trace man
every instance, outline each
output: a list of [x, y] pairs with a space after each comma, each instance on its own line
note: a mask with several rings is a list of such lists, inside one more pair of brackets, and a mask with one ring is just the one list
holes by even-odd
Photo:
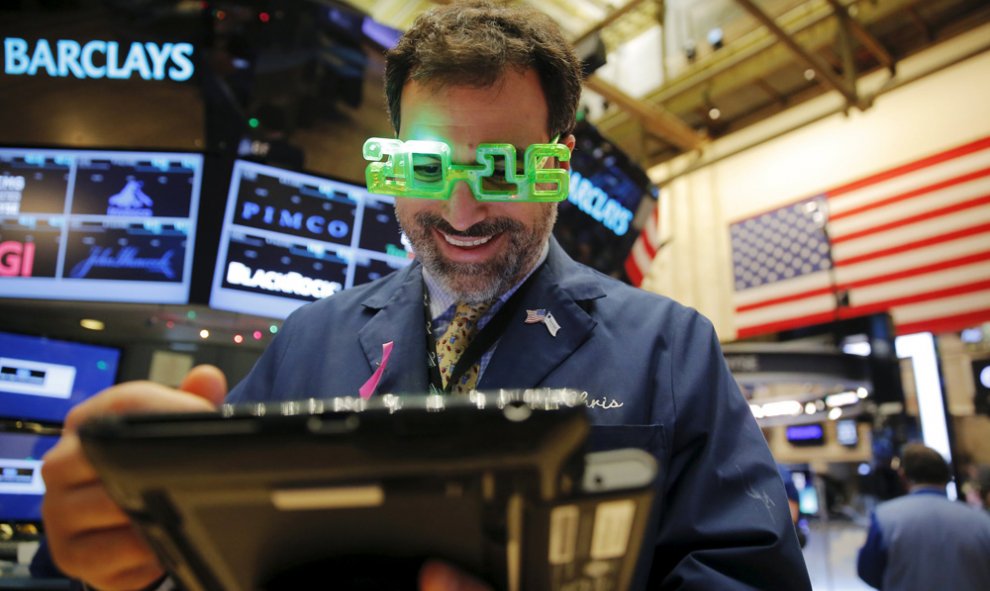
[[941, 589], [957, 591], [978, 591], [990, 588], [990, 515], [961, 503], [949, 501], [946, 495], [946, 486], [950, 479], [950, 471], [945, 461], [936, 451], [921, 444], [907, 444], [902, 451], [900, 472], [909, 488], [909, 494], [880, 504], [872, 516], [867, 539], [858, 556], [858, 574], [867, 584], [884, 591], [927, 591]]
[[[712, 325], [700, 315], [665, 298], [626, 286], [572, 261], [551, 237], [556, 204], [513, 197], [510, 201], [481, 200], [484, 183], [512, 176], [504, 169], [488, 178], [453, 184], [447, 199], [396, 198], [396, 214], [417, 255], [415, 263], [385, 278], [304, 307], [292, 315], [249, 375], [227, 397], [235, 402], [368, 394], [531, 387], [572, 387], [586, 392], [595, 448], [638, 446], [655, 454], [662, 468], [655, 514], [637, 576], [636, 588], [699, 589], [810, 589], [778, 474], [759, 430], [724, 363]], [[478, 144], [509, 143], [521, 154], [530, 146], [562, 144], [558, 156], [538, 160], [543, 169], [565, 168], [580, 90], [580, 64], [552, 21], [531, 9], [474, 3], [439, 7], [419, 19], [387, 58], [385, 90], [398, 140], [443, 142], [460, 172], [476, 159]], [[180, 389], [195, 396], [146, 383], [124, 384], [108, 390], [71, 413], [63, 441], [46, 459], [46, 523], [54, 556], [65, 571], [105, 589], [138, 589], [161, 576], [161, 569], [108, 498], [79, 452], [74, 430], [81, 421], [98, 413], [140, 410], [198, 410], [219, 402], [226, 386], [215, 368], [196, 368]], [[503, 325], [474, 365], [452, 377], [444, 355], [448, 328], [468, 323], [480, 326], [479, 342], [489, 327]], [[421, 574], [422, 589], [481, 588], [481, 584], [433, 562]], [[428, 180], [437, 173], [436, 163], [419, 163], [415, 172]], [[483, 306], [461, 318], [460, 311], [475, 303]], [[531, 310], [536, 322], [523, 321]]]

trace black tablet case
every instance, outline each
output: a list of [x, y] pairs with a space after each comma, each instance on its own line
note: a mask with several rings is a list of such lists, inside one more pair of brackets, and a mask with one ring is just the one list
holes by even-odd
[[[445, 560], [491, 583], [497, 589], [567, 589], [584, 581], [595, 589], [625, 589], [629, 584], [650, 507], [655, 466], [645, 452], [632, 452], [633, 480], [586, 478], [585, 444], [590, 428], [584, 407], [559, 391], [504, 392], [466, 397], [382, 397], [371, 401], [349, 398], [224, 407], [216, 413], [188, 415], [134, 415], [102, 418], [84, 425], [80, 431], [84, 449], [112, 495], [136, 523], [175, 580], [190, 591], [312, 588], [351, 589], [415, 589], [416, 573], [425, 559]], [[629, 475], [630, 457], [606, 457], [595, 461]]]

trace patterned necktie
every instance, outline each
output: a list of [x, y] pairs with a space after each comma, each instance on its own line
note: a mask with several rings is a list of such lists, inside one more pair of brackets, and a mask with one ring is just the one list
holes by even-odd
[[[467, 348], [477, 331], [477, 324], [478, 320], [490, 306], [490, 303], [474, 304], [459, 303], [456, 308], [454, 316], [444, 333], [436, 343], [439, 370], [444, 387], [446, 388], [451, 374], [458, 360]], [[476, 385], [480, 370], [480, 361], [473, 364], [457, 381], [450, 389], [453, 394], [468, 394]]]

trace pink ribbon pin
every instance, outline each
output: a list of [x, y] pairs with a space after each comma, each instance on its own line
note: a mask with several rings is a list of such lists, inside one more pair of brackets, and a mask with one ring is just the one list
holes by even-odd
[[359, 392], [362, 399], [366, 400], [370, 398], [377, 388], [391, 354], [394, 342], [390, 341], [382, 345], [382, 358], [377, 369], [365, 384], [360, 387]]

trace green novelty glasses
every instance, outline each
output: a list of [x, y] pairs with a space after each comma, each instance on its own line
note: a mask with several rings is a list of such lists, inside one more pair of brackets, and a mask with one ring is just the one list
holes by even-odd
[[568, 162], [570, 153], [566, 145], [558, 144], [556, 136], [549, 144], [531, 144], [525, 151], [521, 167], [517, 162], [515, 146], [507, 143], [482, 143], [476, 149], [476, 164], [452, 164], [450, 146], [442, 141], [371, 138], [364, 143], [363, 157], [370, 162], [366, 169], [366, 181], [369, 192], [377, 194], [426, 199], [449, 199], [456, 182], [461, 181], [467, 182], [477, 201], [557, 202], [567, 198], [569, 176], [565, 168], [543, 168], [549, 157]]

